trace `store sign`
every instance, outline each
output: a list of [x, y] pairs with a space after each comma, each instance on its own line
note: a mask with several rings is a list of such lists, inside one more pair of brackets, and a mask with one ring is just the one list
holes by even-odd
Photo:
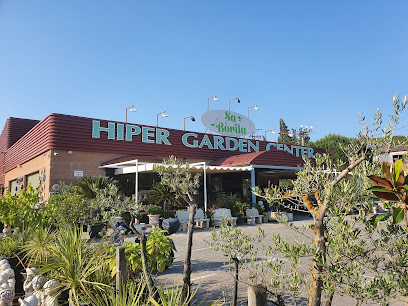
[[228, 111], [222, 110], [212, 110], [205, 113], [201, 116], [201, 121], [204, 126], [213, 132], [221, 135], [230, 136], [241, 137], [252, 134], [255, 130], [255, 126], [253, 122], [247, 117], [235, 112]]
[[[104, 126], [101, 125], [101, 121], [93, 120], [92, 125], [92, 138], [102, 138], [119, 141], [130, 142], [135, 141], [134, 137], [138, 136], [140, 142], [145, 143], [164, 145], [171, 146], [170, 137], [170, 131], [166, 129], [155, 127], [137, 126], [139, 125], [109, 122]], [[185, 147], [192, 148], [228, 151], [237, 151], [245, 153], [260, 152], [260, 141], [251, 139], [241, 138], [235, 138], [226, 136], [203, 134], [199, 134], [191, 132], [185, 132], [181, 137], [180, 141]], [[268, 142], [263, 150], [274, 150], [283, 151], [297, 157], [307, 157], [314, 158], [314, 149], [309, 147], [305, 147], [294, 145], [290, 145]], [[240, 128], [245, 128], [245, 133], [248, 126], [240, 125]], [[238, 113], [227, 112], [231, 115]]]
[[83, 171], [74, 171], [74, 177], [83, 177]]

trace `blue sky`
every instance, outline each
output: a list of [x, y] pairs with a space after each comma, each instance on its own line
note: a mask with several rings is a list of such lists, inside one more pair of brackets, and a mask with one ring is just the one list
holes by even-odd
[[[311, 136], [313, 141], [331, 133], [353, 136], [359, 131], [358, 113], [362, 111], [369, 119], [378, 107], [387, 115], [392, 111], [392, 96], [397, 92], [401, 97], [408, 93], [408, 66], [407, 55], [408, 39], [407, 1], [307, 1], [301, 0], [273, 1], [211, 1], [139, 1], [135, 0], [107, 1], [100, 0], [42, 1], [0, 0], [0, 127], [8, 117], [43, 119], [48, 113], [59, 113], [119, 121], [125, 121], [125, 108], [134, 104], [139, 112], [129, 114], [129, 122], [155, 126], [157, 113], [166, 110], [170, 117], [160, 118], [159, 125], [168, 128], [183, 129], [183, 117], [194, 115], [198, 121], [187, 122], [187, 130], [202, 132], [206, 130], [198, 119], [207, 110], [207, 97], [218, 95], [220, 102], [210, 101], [210, 109], [227, 109], [229, 99], [239, 97], [242, 104], [231, 102], [231, 110], [246, 115], [248, 106], [258, 104], [260, 111], [251, 110], [250, 115], [256, 127], [264, 130], [279, 129], [279, 119], [283, 118], [290, 128], [297, 128], [301, 125], [313, 125], [315, 131]], [[401, 127], [408, 126], [408, 111], [401, 117]], [[407, 135], [408, 127], [399, 129], [398, 134]], [[268, 140], [275, 141], [277, 136], [268, 133]]]

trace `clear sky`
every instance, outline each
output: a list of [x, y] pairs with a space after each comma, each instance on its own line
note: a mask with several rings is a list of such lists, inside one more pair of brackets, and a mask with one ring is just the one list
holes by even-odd
[[[159, 125], [166, 128], [183, 129], [183, 117], [195, 115], [197, 122], [186, 121], [187, 130], [203, 132], [205, 129], [198, 118], [207, 110], [207, 97], [217, 95], [221, 101], [210, 101], [210, 109], [227, 109], [229, 99], [239, 97], [242, 103], [231, 102], [231, 110], [246, 115], [248, 107], [257, 104], [261, 110], [250, 110], [250, 116], [257, 129], [279, 129], [279, 118], [283, 118], [290, 128], [298, 128], [300, 124], [313, 126], [315, 131], [311, 136], [313, 141], [331, 133], [353, 136], [359, 131], [358, 113], [362, 111], [369, 119], [378, 107], [388, 115], [392, 109], [392, 96], [397, 92], [401, 97], [408, 93], [408, 1], [387, 1], [363, 0], [359, 1], [269, 0], [262, 1], [220, 0], [195, 1], [191, 0], [166, 0], [144, 1], [134, 0], [106, 1], [102, 0], [34, 1], [0, 0], [0, 131], [7, 117], [42, 119], [49, 113], [59, 113], [125, 122], [125, 108], [134, 104], [138, 112], [128, 114], [130, 123], [156, 125], [156, 113], [167, 110], [169, 117], [160, 119]], [[401, 127], [408, 125], [408, 109], [401, 119]], [[268, 133], [268, 140], [275, 141], [277, 136]], [[408, 135], [408, 126], [397, 132]]]

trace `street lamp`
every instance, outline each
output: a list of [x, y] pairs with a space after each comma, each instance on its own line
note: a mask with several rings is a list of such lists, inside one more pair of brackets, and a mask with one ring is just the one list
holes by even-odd
[[309, 133], [311, 133], [313, 129], [313, 126], [308, 127], [307, 124], [304, 128], [303, 125], [300, 125], [300, 128], [298, 133], [301, 141], [301, 145], [304, 146], [304, 141], [305, 137], [307, 137]]
[[167, 115], [166, 111], [164, 111], [157, 114], [157, 127], [158, 125], [159, 119], [159, 115], [162, 115], [164, 117], [168, 117], [168, 113]]
[[219, 98], [216, 96], [211, 96], [213, 97], [209, 97], [207, 100], [207, 111], [209, 111], [209, 102], [212, 98], [214, 101], [219, 101]]
[[261, 129], [255, 128], [254, 132], [249, 136], [249, 138], [256, 139], [256, 138], [260, 138], [262, 136], [257, 136], [254, 134], [258, 131], [262, 131], [264, 129]]
[[228, 108], [229, 112], [230, 110], [230, 103], [232, 100], [236, 100], [239, 104], [240, 102], [239, 98], [231, 98], [233, 99], [229, 99]]
[[265, 142], [267, 140], [266, 137], [267, 132], [272, 132], [270, 133], [274, 134], [278, 133], [274, 130], [266, 130], [265, 133]]
[[132, 112], [136, 112], [137, 111], [135, 107], [134, 109], [134, 105], [131, 106], [127, 108], [126, 109], [126, 121], [125, 121], [127, 124], [127, 114], [128, 110]]
[[189, 118], [191, 118], [191, 121], [195, 122], [195, 120], [194, 116], [187, 116], [189, 117], [185, 117], [184, 120], [184, 131], [185, 129], [185, 120]]
[[250, 108], [254, 108], [255, 110], [259, 110], [259, 107], [257, 105], [253, 105], [253, 106], [248, 107], [248, 113], [247, 117], [249, 118], [249, 110]]

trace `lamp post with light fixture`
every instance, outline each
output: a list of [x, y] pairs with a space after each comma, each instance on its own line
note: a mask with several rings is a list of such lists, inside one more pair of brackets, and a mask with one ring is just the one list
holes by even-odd
[[267, 132], [272, 132], [270, 133], [274, 134], [278, 133], [274, 130], [266, 130], [265, 133], [265, 142], [267, 140], [266, 137]]
[[195, 122], [195, 120], [194, 116], [187, 116], [189, 117], [185, 117], [184, 120], [184, 131], [185, 129], [185, 123], [186, 119], [191, 118], [191, 121]]
[[254, 108], [254, 110], [259, 110], [259, 109], [258, 105], [255, 105], [248, 107], [248, 111], [247, 116], [249, 119], [249, 112], [250, 108]]
[[209, 102], [212, 98], [214, 101], [219, 101], [219, 98], [216, 96], [211, 96], [213, 97], [209, 97], [207, 100], [207, 113], [209, 110]]
[[128, 110], [132, 112], [136, 112], [137, 111], [135, 107], [134, 109], [134, 105], [131, 106], [127, 108], [126, 109], [126, 121], [125, 121], [127, 124], [127, 114]]
[[312, 132], [313, 128], [313, 126], [310, 126], [310, 127], [306, 125], [304, 128], [303, 125], [300, 125], [300, 128], [298, 132], [299, 137], [301, 141], [301, 145], [304, 146], [305, 140], [306, 137]]
[[239, 104], [240, 102], [239, 98], [231, 98], [233, 99], [229, 99], [228, 106], [228, 111], [230, 111], [230, 103], [232, 100], [236, 100]]
[[168, 117], [168, 113], [167, 115], [166, 111], [164, 111], [157, 114], [157, 127], [158, 125], [159, 119], [159, 115], [162, 115], [164, 117]]

